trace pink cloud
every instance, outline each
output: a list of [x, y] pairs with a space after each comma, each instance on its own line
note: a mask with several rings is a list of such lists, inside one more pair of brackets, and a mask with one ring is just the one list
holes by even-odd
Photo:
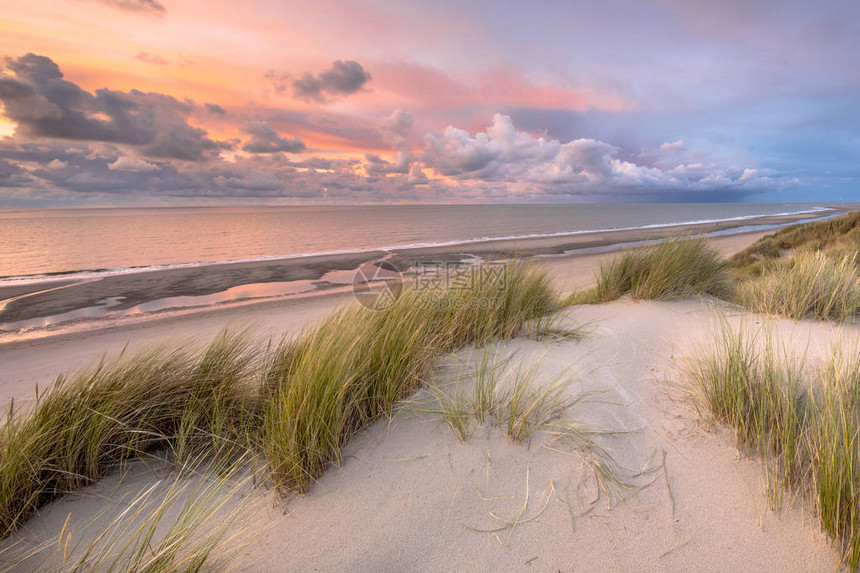
[[583, 111], [590, 109], [609, 111], [623, 111], [633, 109], [636, 105], [618, 93], [582, 87], [573, 87], [532, 81], [519, 71], [511, 67], [497, 67], [483, 73], [466, 77], [447, 73], [433, 67], [403, 62], [373, 65], [376, 80], [375, 89], [394, 105], [416, 109], [439, 109], [463, 107], [481, 107], [497, 109], [506, 106], [516, 106]]

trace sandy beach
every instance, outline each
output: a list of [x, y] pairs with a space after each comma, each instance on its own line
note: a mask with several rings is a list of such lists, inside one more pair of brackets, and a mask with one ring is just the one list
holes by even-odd
[[[769, 509], [762, 465], [739, 454], [726, 430], [711, 433], [671, 381], [678, 380], [678, 366], [712, 335], [719, 316], [754, 325], [767, 322], [780, 338], [808, 351], [812, 361], [822, 357], [837, 338], [857, 338], [860, 328], [809, 321], [776, 320], [743, 314], [727, 303], [706, 297], [676, 302], [635, 302], [623, 299], [609, 304], [575, 307], [562, 313], [564, 326], [589, 325], [584, 338], [557, 342], [521, 338], [493, 347], [495, 355], [539, 365], [542, 380], [561, 374], [573, 377], [570, 394], [591, 396], [571, 412], [577, 423], [604, 431], [595, 439], [629, 475], [629, 490], [602, 493], [584, 462], [540, 436], [515, 445], [498, 429], [476, 426], [469, 444], [459, 442], [438, 415], [420, 412], [431, 396], [423, 389], [390, 420], [383, 420], [355, 436], [345, 452], [343, 466], [330, 468], [305, 494], [278, 499], [270, 491], [251, 492], [265, 501], [245, 522], [248, 545], [242, 551], [242, 569], [257, 571], [382, 571], [487, 570], [586, 571], [594, 569], [652, 571], [729, 570], [829, 571], [837, 567], [838, 557], [806, 506], [789, 502], [779, 512]], [[225, 326], [256, 325], [259, 336], [299, 332], [352, 298], [343, 293], [287, 301], [262, 303], [147, 322], [128, 327], [0, 345], [2, 402], [25, 400], [61, 372], [84, 366], [101, 357], [163, 341], [194, 338], [205, 342]], [[57, 535], [71, 512], [71, 524], [83, 523], [112, 503], [118, 507], [162, 473], [150, 464], [133, 464], [130, 469], [45, 507], [6, 543], [36, 544]], [[557, 288], [565, 293], [592, 284], [594, 270], [609, 254], [541, 258]], [[441, 361], [432, 383], [452, 384], [452, 373], [474, 362], [481, 351], [467, 348]], [[723, 254], [731, 255], [768, 233], [764, 231], [710, 239]]]
[[[205, 297], [244, 285], [249, 285], [240, 297], [258, 301], [273, 297], [266, 286], [281, 286], [285, 291], [304, 296], [342, 289], [350, 283], [354, 270], [364, 264], [384, 258], [404, 273], [418, 261], [457, 261], [467, 258], [495, 259], [515, 253], [520, 257], [550, 256], [659, 239], [671, 236], [724, 232], [750, 225], [779, 225], [815, 217], [806, 213], [796, 215], [763, 217], [748, 221], [741, 220], [695, 225], [684, 225], [568, 235], [546, 238], [528, 238], [513, 240], [494, 240], [457, 245], [281, 259], [199, 266], [104, 276], [100, 278], [68, 281], [62, 280], [0, 287], [0, 337], [5, 327], [27, 321], [37, 324], [40, 317], [53, 317], [84, 310], [81, 318], [93, 318], [109, 302], [109, 312], [131, 311], [122, 318], [135, 320], [153, 311], [147, 307], [166, 300], [164, 311], [181, 306], [191, 310], [211, 307], [212, 301], [195, 302], [190, 297]], [[239, 294], [226, 302], [234, 303]], [[75, 316], [67, 318], [74, 323]]]
[[[11, 399], [18, 401], [31, 399], [36, 386], [45, 389], [60, 373], [90, 365], [104, 356], [114, 356], [126, 348], [132, 350], [167, 341], [182, 341], [192, 339], [205, 343], [225, 328], [253, 326], [260, 337], [298, 334], [303, 329], [327, 316], [333, 309], [354, 300], [351, 292], [340, 291], [309, 297], [260, 302], [141, 321], [121, 326], [106, 327], [67, 334], [57, 334], [29, 340], [0, 343], [0, 361], [4, 366], [0, 373], [0, 403], [5, 405]], [[590, 286], [601, 261], [613, 254], [598, 254], [554, 257], [539, 259], [539, 264], [546, 268], [559, 290], [565, 293]], [[714, 238], [710, 240], [726, 257], [742, 249], [771, 231], [760, 231]], [[63, 291], [51, 293], [61, 299]], [[153, 276], [151, 280], [158, 281], [166, 279]], [[127, 281], [131, 277], [116, 277]]]

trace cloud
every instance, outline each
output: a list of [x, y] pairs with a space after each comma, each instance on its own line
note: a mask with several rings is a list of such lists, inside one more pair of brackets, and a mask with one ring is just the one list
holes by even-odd
[[335, 60], [330, 68], [316, 75], [306, 73], [300, 78], [292, 81], [294, 97], [320, 103], [324, 103], [340, 97], [350, 95], [359, 91], [373, 78], [358, 62], [351, 60], [347, 61]]
[[235, 175], [227, 177], [221, 176], [215, 178], [215, 182], [219, 185], [240, 191], [272, 191], [281, 190], [285, 183], [279, 178], [273, 174], [265, 171], [255, 170], [250, 170], [239, 175]]
[[743, 182], [746, 181], [755, 180], [758, 176], [759, 172], [755, 169], [746, 168], [742, 173], [739, 180]]
[[141, 159], [127, 156], [121, 156], [112, 163], [108, 164], [108, 169], [112, 170], [141, 172], [150, 171], [157, 171], [161, 168], [157, 165]]
[[525, 166], [525, 162], [541, 159], [550, 159], [559, 153], [559, 142], [551, 142], [516, 131], [510, 117], [496, 114], [486, 132], [479, 132], [473, 137], [466, 131], [449, 125], [441, 134], [429, 133], [424, 136], [425, 148], [421, 156], [425, 165], [446, 176], [492, 180], [496, 178], [511, 179]]
[[26, 172], [14, 163], [0, 158], [0, 188], [9, 188], [24, 187], [31, 183], [30, 178]]
[[207, 102], [204, 105], [204, 107], [207, 112], [222, 115], [226, 114], [226, 110], [221, 106], [217, 104]]
[[242, 150], [251, 153], [275, 153], [279, 152], [296, 153], [300, 153], [306, 150], [306, 145], [300, 138], [287, 138], [281, 137], [267, 122], [251, 121], [245, 123], [241, 129], [243, 133], [251, 135], [251, 139], [243, 145]]
[[[780, 183], [755, 169], [696, 165], [677, 165], [671, 168], [661, 168], [621, 159], [621, 148], [596, 139], [580, 138], [563, 143], [516, 130], [510, 117], [496, 113], [491, 124], [485, 131], [473, 134], [449, 125], [442, 133], [429, 133], [424, 137], [425, 148], [418, 156], [424, 167], [462, 182], [495, 182], [508, 184], [513, 191], [518, 185], [538, 186], [547, 193], [589, 192], [604, 195], [622, 189], [631, 191], [652, 192], [667, 190], [694, 192], [731, 189], [748, 191], [776, 188]], [[368, 162], [378, 169], [379, 161]]]
[[684, 139], [678, 139], [677, 141], [671, 142], [665, 142], [660, 145], [660, 151], [666, 152], [669, 151], [680, 151], [686, 149]]
[[411, 148], [409, 139], [412, 134], [414, 123], [413, 115], [403, 110], [397, 109], [392, 112], [382, 123], [381, 130], [384, 140], [393, 146], [393, 148], [401, 150], [407, 150]]
[[418, 164], [413, 164], [408, 178], [407, 179], [407, 183], [410, 185], [423, 185], [429, 183], [429, 179], [427, 176]]
[[162, 66], [167, 65], [168, 62], [163, 58], [155, 54], [151, 54], [147, 52], [140, 52], [134, 57], [141, 61], [149, 64]]
[[396, 156], [395, 160], [392, 162], [382, 159], [379, 155], [370, 153], [365, 154], [366, 163], [365, 164], [365, 172], [369, 175], [405, 174], [410, 173], [411, 154], [403, 151], [399, 151]]
[[164, 5], [157, 0], [98, 0], [99, 2], [125, 11], [141, 13], [150, 15], [161, 16], [165, 15], [167, 11]]
[[15, 77], [0, 74], [0, 98], [5, 108], [5, 116], [17, 124], [16, 136], [119, 143], [135, 146], [145, 156], [198, 161], [210, 157], [230, 144], [212, 141], [204, 130], [190, 125], [187, 121], [188, 116], [195, 108], [193, 102], [177, 100], [171, 96], [151, 92], [147, 93], [136, 90], [124, 92], [103, 88], [91, 93], [64, 79], [59, 66], [49, 58], [30, 53], [15, 60], [7, 58], [7, 66], [15, 73]]
[[270, 69], [265, 72], [263, 77], [271, 83], [276, 94], [281, 95], [285, 93], [290, 85], [289, 83], [290, 75], [286, 73], [278, 72], [276, 70]]

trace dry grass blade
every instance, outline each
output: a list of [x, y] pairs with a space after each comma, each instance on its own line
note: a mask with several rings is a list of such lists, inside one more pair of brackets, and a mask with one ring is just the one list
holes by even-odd
[[765, 461], [769, 485], [769, 501], [775, 506], [779, 504], [782, 491], [791, 491], [799, 496], [808, 496], [814, 504], [822, 528], [835, 539], [851, 569], [856, 568], [860, 560], [860, 428], [857, 397], [860, 378], [860, 345], [835, 349], [828, 364], [821, 371], [811, 372], [805, 368], [803, 359], [776, 345], [770, 335], [760, 342], [759, 333], [747, 334], [744, 324], [734, 329], [724, 323], [712, 347], [704, 351], [686, 367], [686, 376], [694, 388], [702, 410], [710, 413], [714, 419], [733, 428], [739, 444], [744, 450], [761, 456]]

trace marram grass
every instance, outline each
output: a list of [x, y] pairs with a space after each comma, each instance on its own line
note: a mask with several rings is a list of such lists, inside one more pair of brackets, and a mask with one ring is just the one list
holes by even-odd
[[571, 410], [587, 401], [587, 394], [573, 394], [570, 389], [575, 380], [567, 369], [547, 380], [542, 379], [541, 359], [511, 365], [515, 354], [499, 355], [499, 348], [485, 348], [479, 359], [474, 362], [473, 368], [456, 376], [452, 384], [445, 389], [431, 388], [436, 404], [428, 407], [422, 403], [416, 411], [436, 414], [443, 419], [459, 441], [468, 443], [473, 432], [472, 419], [479, 425], [500, 430], [514, 444], [531, 443], [532, 438], [542, 435], [545, 439], [543, 447], [579, 458], [586, 468], [590, 469], [598, 487], [598, 496], [591, 504], [592, 508], [602, 494], [612, 503], [623, 500], [627, 493], [641, 490], [649, 484], [636, 483], [655, 470], [646, 468], [637, 474], [628, 472], [618, 465], [609, 452], [595, 441], [595, 436], [619, 434], [611, 430], [584, 426], [571, 417]]
[[342, 448], [353, 434], [391, 411], [395, 403], [419, 388], [434, 358], [470, 343], [485, 345], [494, 339], [517, 336], [529, 322], [561, 307], [545, 273], [521, 262], [508, 263], [503, 281], [488, 282], [479, 289], [428, 294], [407, 288], [390, 309], [375, 312], [356, 305], [344, 308], [294, 340], [286, 340], [274, 348], [259, 348], [246, 332], [221, 335], [201, 352], [190, 346], [163, 347], [101, 363], [91, 369], [60, 378], [29, 407], [16, 412], [13, 404], [0, 428], [0, 538], [7, 537], [43, 504], [100, 478], [125, 462], [157, 450], [169, 450], [179, 466], [200, 456], [229, 460], [252, 450], [267, 461], [267, 475], [278, 489], [306, 490], [331, 462], [340, 462]]
[[224, 452], [244, 439], [243, 425], [249, 422], [248, 408], [253, 408], [252, 373], [257, 355], [248, 342], [247, 333], [225, 334], [218, 336], [202, 353], [196, 354], [187, 347], [169, 349], [164, 347], [121, 358], [113, 363], [104, 363], [70, 376], [60, 376], [51, 388], [38, 395], [34, 405], [23, 412], [15, 412], [13, 403], [0, 429], [0, 538], [14, 530], [41, 505], [80, 486], [92, 483], [123, 462], [157, 449], [172, 448], [178, 453], [177, 462], [197, 451]]
[[732, 273], [739, 277], [746, 278], [758, 276], [766, 272], [770, 263], [783, 257], [789, 252], [820, 252], [831, 258], [840, 259], [849, 254], [856, 253], [860, 250], [860, 210], [846, 215], [822, 221], [791, 225], [761, 239], [754, 244], [732, 256], [729, 261]]
[[582, 303], [609, 302], [627, 294], [636, 299], [669, 299], [705, 293], [724, 297], [729, 289], [726, 265], [719, 253], [702, 238], [672, 238], [650, 247], [640, 247], [626, 251], [601, 264], [596, 276], [597, 284], [594, 288], [570, 299], [571, 303]]
[[822, 319], [842, 320], [860, 314], [860, 274], [857, 269], [858, 252], [838, 258], [829, 257], [820, 252], [799, 252], [792, 257], [775, 261], [760, 276], [748, 280], [740, 285], [737, 294], [737, 302], [756, 312], [768, 314], [777, 314], [796, 319], [811, 317]]
[[733, 428], [740, 448], [764, 458], [769, 480], [769, 500], [776, 507], [784, 490], [809, 499], [815, 507], [820, 526], [832, 537], [852, 570], [860, 564], [860, 414], [858, 400], [860, 393], [860, 345], [856, 344], [835, 348], [828, 362], [819, 371], [806, 368], [803, 359], [778, 346], [770, 335], [759, 341], [760, 332], [751, 334], [743, 325], [733, 328], [724, 324], [713, 344], [687, 365], [686, 376], [691, 383], [703, 412], [708, 412], [715, 420]]
[[414, 392], [424, 381], [428, 367], [437, 356], [471, 343], [484, 345], [494, 338], [509, 338], [521, 333], [528, 322], [561, 308], [545, 274], [523, 263], [515, 262], [507, 265], [504, 283], [489, 283], [477, 290], [449, 291], [438, 294], [406, 289], [391, 308], [376, 312], [354, 306], [342, 310], [309, 332], [297, 342], [283, 344], [266, 375], [268, 385], [263, 428], [263, 447], [275, 482], [278, 487], [303, 491], [332, 462], [339, 462], [342, 448], [351, 435], [390, 411], [395, 402]]
[[702, 294], [709, 294], [738, 304], [758, 313], [780, 315], [796, 319], [809, 318], [840, 321], [860, 315], [860, 226], [860, 215], [853, 213], [828, 221], [794, 226], [762, 239], [750, 248], [726, 261], [702, 238], [672, 238], [650, 247], [641, 247], [624, 252], [602, 263], [596, 274], [596, 287], [568, 296], [564, 304], [591, 304], [611, 301], [625, 295], [638, 299], [670, 299]]
[[255, 475], [248, 471], [248, 459], [241, 455], [228, 462], [213, 464], [204, 457], [188, 460], [183, 466], [132, 494], [108, 500], [92, 515], [79, 517], [73, 522], [70, 513], [58, 535], [34, 545], [22, 538], [0, 550], [0, 571], [34, 570], [67, 573], [98, 571], [105, 573], [135, 571], [153, 573], [181, 571], [213, 571], [234, 570], [241, 550], [254, 538], [242, 529], [245, 521], [264, 506], [264, 497], [248, 497]]

